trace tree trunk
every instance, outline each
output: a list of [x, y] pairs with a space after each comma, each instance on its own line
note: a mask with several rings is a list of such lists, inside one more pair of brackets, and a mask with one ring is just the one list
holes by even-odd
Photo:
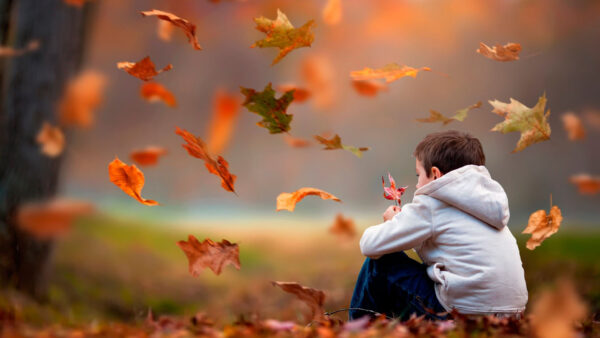
[[0, 0], [0, 40], [3, 44], [7, 42], [16, 48], [22, 48], [34, 39], [41, 43], [38, 50], [1, 61], [0, 78], [1, 82], [0, 103], [0, 286], [16, 288], [42, 299], [45, 293], [48, 262], [52, 247], [51, 241], [38, 240], [21, 231], [15, 223], [15, 211], [24, 203], [51, 197], [56, 193], [61, 157], [49, 158], [42, 154], [35, 140], [44, 120], [56, 125], [56, 104], [62, 93], [66, 81], [75, 74], [81, 64], [86, 24], [85, 17], [89, 10], [65, 5], [62, 0]]

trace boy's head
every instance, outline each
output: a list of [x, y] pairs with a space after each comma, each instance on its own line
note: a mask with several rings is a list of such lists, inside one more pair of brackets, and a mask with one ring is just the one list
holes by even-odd
[[452, 130], [429, 134], [418, 144], [413, 155], [416, 159], [417, 174], [419, 177], [417, 187], [418, 188], [443, 175], [453, 170], [469, 164], [480, 165], [485, 165], [485, 156], [480, 141], [476, 138], [467, 133]]

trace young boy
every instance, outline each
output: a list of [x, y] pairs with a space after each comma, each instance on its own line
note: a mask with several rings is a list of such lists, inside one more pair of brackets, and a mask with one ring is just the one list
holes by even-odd
[[[445, 312], [457, 311], [463, 314], [494, 314], [503, 316], [520, 315], [525, 308], [528, 297], [522, 265], [516, 241], [508, 228], [509, 212], [507, 196], [499, 183], [493, 180], [485, 166], [485, 157], [479, 140], [465, 133], [453, 131], [429, 134], [418, 145], [414, 153], [418, 180], [413, 201], [401, 208], [391, 205], [383, 214], [384, 223], [366, 228], [360, 241], [361, 252], [367, 257], [359, 274], [351, 302], [351, 308], [362, 308], [405, 320], [413, 313], [432, 319], [446, 317]], [[423, 265], [409, 258], [402, 250], [415, 249], [424, 262]], [[372, 312], [351, 309], [349, 319], [356, 319]]]

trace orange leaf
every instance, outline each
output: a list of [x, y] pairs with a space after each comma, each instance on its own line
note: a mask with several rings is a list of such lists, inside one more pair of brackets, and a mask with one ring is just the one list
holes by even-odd
[[526, 245], [528, 249], [533, 250], [538, 246], [546, 239], [557, 232], [563, 219], [561, 211], [557, 206], [553, 206], [547, 215], [545, 210], [539, 210], [530, 215], [527, 227], [523, 231], [524, 234], [532, 234], [531, 238], [527, 241]]
[[336, 76], [334, 67], [332, 61], [323, 55], [311, 55], [311, 56], [304, 58], [301, 65], [300, 74], [309, 92], [312, 94], [313, 98], [312, 102], [317, 109], [328, 109], [332, 107], [336, 100]]
[[478, 53], [490, 59], [503, 62], [510, 61], [514, 61], [519, 59], [519, 54], [521, 50], [521, 45], [517, 43], [508, 43], [503, 46], [498, 44], [491, 48], [482, 42], [480, 42], [480, 47], [475, 51]]
[[338, 213], [334, 222], [329, 229], [329, 232], [333, 234], [340, 236], [338, 237], [354, 238], [356, 234], [356, 229], [354, 221], [350, 218], [344, 218], [342, 214]]
[[164, 20], [182, 29], [186, 35], [190, 44], [197, 50], [201, 50], [202, 49], [200, 45], [197, 40], [196, 33], [196, 25], [192, 24], [187, 20], [170, 13], [154, 9], [150, 11], [144, 11], [140, 12], [142, 16], [157, 16], [158, 19]]
[[94, 110], [101, 104], [103, 91], [106, 84], [106, 77], [97, 71], [88, 70], [81, 73], [74, 78], [70, 80], [66, 87], [58, 107], [61, 125], [66, 126], [74, 126], [84, 128], [90, 127], [94, 122]]
[[562, 115], [562, 119], [564, 127], [568, 134], [568, 138], [572, 141], [581, 140], [585, 138], [585, 130], [581, 120], [578, 116], [571, 112], [567, 112]]
[[163, 20], [159, 20], [157, 26], [157, 35], [159, 39], [166, 42], [171, 41], [173, 31], [174, 31], [175, 26], [168, 21]]
[[324, 312], [323, 307], [325, 299], [325, 294], [323, 291], [303, 286], [295, 282], [288, 282], [272, 281], [272, 285], [276, 286], [280, 288], [284, 291], [292, 294], [309, 306], [311, 310], [313, 319], [320, 319], [324, 318]]
[[323, 20], [326, 24], [331, 25], [337, 25], [341, 21], [342, 17], [342, 7], [341, 0], [328, 0], [328, 1], [323, 10], [322, 14]]
[[276, 211], [287, 210], [293, 212], [295, 208], [295, 205], [299, 202], [305, 197], [309, 195], [316, 195], [324, 199], [331, 199], [338, 202], [341, 202], [341, 200], [329, 193], [319, 189], [307, 187], [304, 187], [292, 193], [281, 193], [277, 198], [277, 202]]
[[145, 182], [144, 175], [135, 165], [128, 165], [121, 161], [117, 157], [108, 165], [109, 180], [130, 196], [134, 198], [144, 205], [153, 206], [160, 204], [155, 201], [142, 198], [141, 193]]
[[18, 209], [17, 216], [17, 224], [23, 230], [41, 239], [47, 239], [56, 237], [61, 235], [69, 230], [74, 220], [78, 217], [92, 213], [94, 208], [92, 204], [80, 201], [64, 199], [53, 199], [53, 200], [42, 202], [28, 203], [23, 205]]
[[600, 190], [600, 177], [597, 176], [593, 177], [588, 174], [580, 174], [569, 177], [569, 181], [576, 185], [580, 194], [593, 195], [597, 194]]
[[218, 276], [221, 272], [223, 267], [228, 264], [232, 264], [239, 270], [241, 266], [239, 258], [239, 248], [238, 244], [233, 244], [224, 239], [220, 243], [216, 243], [207, 238], [203, 242], [199, 242], [193, 235], [189, 235], [188, 241], [179, 241], [176, 243], [183, 251], [187, 257], [189, 262], [189, 271], [192, 276], [199, 276], [204, 268], [210, 268]]
[[32, 51], [39, 49], [40, 44], [38, 40], [32, 40], [23, 48], [19, 49], [15, 49], [12, 47], [4, 46], [0, 46], [0, 57], [10, 57], [19, 56]]
[[182, 130], [176, 126], [176, 134], [182, 136], [187, 143], [182, 145], [187, 151], [189, 155], [204, 160], [206, 168], [209, 172], [218, 176], [221, 178], [221, 184], [224, 189], [235, 193], [234, 184], [236, 177], [229, 172], [227, 161], [222, 156], [218, 156], [216, 160], [214, 158], [208, 151], [206, 146], [202, 139], [193, 135], [185, 130]]
[[139, 165], [145, 166], [152, 165], [156, 165], [159, 158], [167, 153], [167, 149], [160, 147], [150, 146], [143, 149], [134, 151], [130, 153], [130, 158]]
[[136, 77], [144, 81], [149, 81], [155, 76], [162, 72], [167, 71], [173, 68], [173, 67], [170, 63], [162, 69], [157, 71], [154, 64], [151, 60], [149, 56], [148, 56], [135, 63], [131, 62], [118, 62], [116, 66], [120, 69], [123, 69], [131, 75]]
[[236, 122], [238, 118], [241, 105], [239, 98], [235, 95], [222, 90], [217, 90], [213, 99], [213, 109], [212, 118], [208, 127], [208, 135], [207, 146], [210, 153], [217, 154], [222, 154], [227, 147], [231, 139]]
[[300, 103], [304, 102], [310, 98], [311, 94], [307, 89], [303, 88], [301, 88], [293, 84], [283, 84], [276, 87], [277, 91], [284, 93], [290, 91], [290, 90], [294, 90], [293, 97], [293, 102], [296, 103]]
[[284, 139], [286, 143], [290, 146], [294, 148], [300, 148], [307, 147], [311, 146], [311, 142], [308, 140], [301, 138], [297, 138], [293, 137], [288, 134], [285, 134]]
[[147, 82], [142, 85], [140, 93], [142, 97], [150, 102], [155, 102], [161, 100], [166, 104], [171, 107], [175, 107], [177, 105], [175, 96], [167, 89], [162, 85], [158, 83], [154, 82]]
[[358, 71], [352, 71], [350, 75], [354, 80], [359, 80], [359, 81], [375, 79], [385, 79], [388, 84], [403, 77], [409, 76], [415, 78], [420, 71], [432, 71], [429, 67], [414, 68], [404, 65], [401, 66], [395, 63], [391, 63], [383, 67], [384, 68], [374, 69], [367, 67], [362, 70]]
[[55, 127], [48, 123], [49, 122], [44, 122], [41, 129], [37, 135], [36, 142], [41, 145], [41, 152], [45, 155], [49, 157], [55, 157], [59, 156], [62, 152], [64, 148], [65, 144], [65, 137], [63, 133], [59, 127]]
[[352, 80], [352, 84], [357, 93], [364, 96], [373, 97], [377, 95], [381, 91], [387, 91], [388, 87], [384, 84], [374, 81], [364, 81]]

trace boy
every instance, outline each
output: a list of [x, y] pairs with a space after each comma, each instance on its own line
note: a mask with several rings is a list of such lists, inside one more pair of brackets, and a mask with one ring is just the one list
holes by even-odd
[[[361, 308], [405, 320], [413, 313], [433, 319], [446, 317], [445, 312], [457, 311], [463, 314], [494, 314], [502, 316], [520, 315], [525, 307], [528, 297], [522, 265], [516, 241], [507, 226], [509, 215], [507, 196], [499, 183], [493, 180], [484, 166], [485, 158], [480, 141], [464, 132], [448, 131], [427, 135], [418, 145], [414, 153], [418, 180], [413, 201], [401, 208], [391, 205], [383, 214], [384, 223], [366, 228], [360, 241], [361, 252], [367, 257], [359, 274], [351, 302], [351, 308]], [[402, 250], [415, 249], [425, 263], [419, 263], [409, 258]], [[350, 319], [356, 319], [372, 312], [359, 310], [350, 310]]]

